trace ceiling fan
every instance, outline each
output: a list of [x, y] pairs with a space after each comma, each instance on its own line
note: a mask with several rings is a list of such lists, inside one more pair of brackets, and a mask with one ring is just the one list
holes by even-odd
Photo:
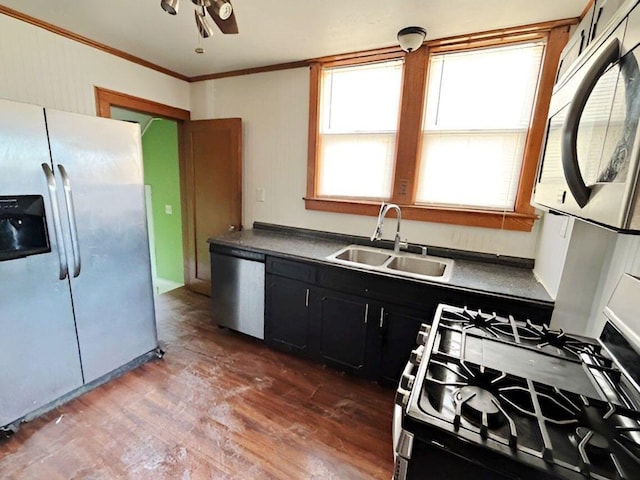
[[[206, 20], [208, 12], [210, 17], [216, 24], [223, 34], [238, 34], [238, 28], [234, 13], [233, 8], [229, 0], [191, 0], [196, 7], [194, 12], [197, 29], [203, 38], [208, 38], [213, 34], [213, 30]], [[172, 15], [176, 15], [179, 7], [179, 0], [161, 0], [161, 8]]]

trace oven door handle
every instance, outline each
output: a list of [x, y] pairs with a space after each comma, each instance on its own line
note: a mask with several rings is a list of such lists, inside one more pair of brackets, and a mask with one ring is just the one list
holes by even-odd
[[561, 149], [562, 166], [567, 184], [578, 205], [582, 208], [588, 203], [592, 189], [585, 184], [579, 165], [577, 155], [577, 136], [580, 119], [587, 101], [599, 79], [608, 67], [620, 58], [620, 41], [616, 37], [607, 45], [585, 75], [578, 87], [573, 99], [568, 107], [567, 116], [563, 127]]

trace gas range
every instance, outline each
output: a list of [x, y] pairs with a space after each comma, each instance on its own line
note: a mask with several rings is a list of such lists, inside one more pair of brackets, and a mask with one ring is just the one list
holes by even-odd
[[529, 322], [462, 307], [439, 305], [432, 327], [424, 324], [418, 336], [418, 347], [412, 353], [397, 391], [394, 417], [395, 479], [451, 479], [462, 478], [487, 479], [640, 479], [640, 336], [640, 280], [625, 275], [616, 292], [605, 311], [607, 320], [599, 339], [580, 337]]

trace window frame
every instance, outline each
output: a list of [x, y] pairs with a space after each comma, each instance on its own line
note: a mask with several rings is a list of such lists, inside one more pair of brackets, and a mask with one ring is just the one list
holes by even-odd
[[[376, 216], [379, 210], [380, 200], [319, 197], [316, 192], [316, 171], [319, 157], [319, 126], [321, 75], [323, 68], [370, 63], [404, 58], [404, 63], [399, 120], [397, 132], [391, 202], [401, 205], [404, 219], [520, 231], [531, 231], [537, 217], [534, 207], [530, 205], [547, 119], [549, 105], [561, 52], [568, 40], [570, 26], [576, 24], [578, 19], [562, 20], [441, 39], [425, 42], [422, 48], [407, 54], [398, 47], [325, 57], [310, 64], [310, 82], [307, 185], [305, 208], [309, 210]], [[452, 52], [535, 41], [546, 39], [536, 97], [527, 134], [514, 211], [503, 211], [424, 205], [415, 203], [421, 149], [423, 114], [430, 54]]]

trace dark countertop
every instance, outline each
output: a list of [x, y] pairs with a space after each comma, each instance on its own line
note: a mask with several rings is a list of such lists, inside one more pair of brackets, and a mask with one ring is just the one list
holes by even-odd
[[[357, 241], [357, 237], [351, 237], [328, 234], [313, 235], [307, 234], [297, 235], [291, 228], [281, 231], [269, 229], [256, 228], [249, 230], [229, 233], [209, 239], [209, 243], [233, 247], [240, 247], [246, 250], [284, 257], [321, 263], [368, 272], [375, 275], [389, 275], [364, 268], [346, 266], [326, 260], [327, 256], [350, 244], [368, 242]], [[400, 275], [390, 275], [419, 283], [433, 284], [491, 294], [495, 294], [553, 305], [553, 300], [540, 283], [536, 280], [531, 269], [459, 258], [455, 258], [455, 263], [450, 281], [446, 282], [419, 280]], [[429, 248], [429, 255], [446, 256], [440, 251], [436, 252]]]

